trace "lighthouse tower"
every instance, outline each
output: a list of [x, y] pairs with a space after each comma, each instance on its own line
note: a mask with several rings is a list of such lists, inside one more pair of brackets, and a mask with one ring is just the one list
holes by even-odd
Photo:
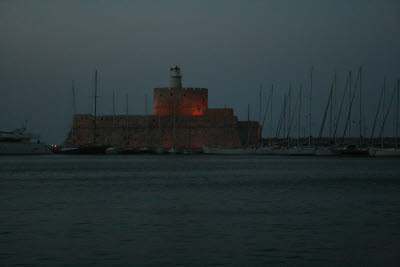
[[182, 77], [180, 73], [180, 68], [176, 66], [174, 68], [170, 68], [170, 74], [171, 72], [170, 81], [170, 86], [171, 88], [175, 88], [179, 89], [182, 88]]

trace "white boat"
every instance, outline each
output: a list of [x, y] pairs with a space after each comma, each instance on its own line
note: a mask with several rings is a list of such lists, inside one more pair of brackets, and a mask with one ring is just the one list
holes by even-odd
[[184, 149], [183, 152], [183, 154], [188, 155], [194, 154], [192, 153], [194, 152], [190, 149]]
[[318, 147], [315, 151], [315, 155], [320, 156], [336, 156], [341, 154], [342, 153], [338, 150], [334, 148], [330, 147]]
[[255, 154], [256, 152], [256, 148], [252, 147], [242, 147], [234, 148], [219, 146], [212, 146], [204, 145], [203, 143], [203, 153], [208, 154], [215, 154], [234, 155], [244, 155]]
[[266, 146], [262, 146], [264, 147], [258, 147], [255, 152], [255, 154], [260, 155], [272, 155], [274, 151], [274, 148], [272, 147]]
[[288, 153], [287, 148], [283, 148], [282, 147], [278, 148], [275, 148], [272, 152], [273, 155], [288, 155]]
[[105, 150], [105, 154], [109, 154], [112, 155], [116, 154], [120, 154], [120, 152], [121, 152], [119, 148], [114, 147], [110, 147]]
[[400, 157], [400, 149], [392, 148], [370, 148], [369, 151], [368, 150], [370, 156], [379, 157]]
[[310, 155], [315, 155], [315, 148], [311, 147], [290, 147], [286, 149], [286, 154], [289, 155], [303, 155], [301, 156]]
[[[396, 133], [395, 144], [395, 148], [384, 148], [384, 142], [383, 133], [386, 117], [387, 119], [387, 114], [386, 112], [386, 116], [383, 120], [380, 136], [382, 136], [382, 147], [380, 148], [374, 148], [372, 147], [368, 149], [368, 153], [370, 156], [381, 157], [400, 157], [400, 151], [398, 143], [399, 129], [398, 130], [399, 122], [399, 108], [400, 102], [399, 104], [400, 98], [400, 80], [398, 80], [397, 87], [397, 96], [396, 123]], [[393, 95], [394, 97], [394, 93], [393, 91]], [[383, 111], [382, 114], [384, 114]]]
[[0, 132], [0, 155], [18, 155], [22, 154], [29, 155], [50, 154], [51, 153], [50, 149], [48, 145], [40, 141], [40, 136], [36, 134], [26, 133], [26, 122], [22, 127], [14, 130], [10, 132]]
[[167, 152], [170, 154], [177, 154], [178, 152], [176, 148], [175, 147], [171, 147], [170, 150], [169, 148]]

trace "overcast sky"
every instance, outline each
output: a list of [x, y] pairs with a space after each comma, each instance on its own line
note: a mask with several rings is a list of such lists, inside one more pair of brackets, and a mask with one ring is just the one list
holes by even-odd
[[[310, 68], [314, 67], [313, 119], [314, 136], [318, 131], [335, 69], [337, 73], [337, 98], [342, 95], [347, 72], [352, 70], [354, 79], [359, 66], [363, 66], [363, 105], [369, 130], [385, 74], [387, 78], [387, 104], [400, 73], [400, 1], [335, 0], [329, 1], [150, 1], [13, 1], [1, 0], [0, 5], [0, 130], [10, 130], [18, 126], [26, 119], [30, 130], [41, 134], [47, 143], [62, 143], [71, 125], [72, 106], [71, 81], [76, 80], [77, 113], [90, 113], [94, 71], [99, 70], [99, 114], [110, 114], [112, 110], [112, 89], [116, 92], [117, 113], [125, 113], [125, 95], [129, 94], [129, 113], [142, 115], [145, 111], [145, 93], [149, 96], [149, 112], [151, 112], [153, 87], [169, 86], [169, 66], [181, 65], [184, 87], [204, 87], [209, 89], [209, 107], [233, 107], [237, 116], [243, 120], [247, 118], [247, 103], [251, 105], [251, 117], [258, 120], [258, 89], [261, 82], [266, 91], [274, 82], [274, 125], [278, 119], [283, 96], [292, 80], [295, 95], [302, 83], [304, 100], [308, 99]], [[392, 135], [395, 121], [393, 113], [387, 130]], [[356, 109], [354, 117], [359, 116]]]

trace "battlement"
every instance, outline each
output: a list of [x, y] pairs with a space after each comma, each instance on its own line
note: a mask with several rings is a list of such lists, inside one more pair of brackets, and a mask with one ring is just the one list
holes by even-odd
[[189, 92], [204, 93], [208, 93], [208, 89], [206, 88], [175, 88], [163, 87], [161, 88], [154, 88], [154, 93], [162, 94], [163, 93], [165, 94], [177, 92]]
[[213, 109], [208, 109], [204, 110], [204, 115], [209, 116], [226, 116], [230, 117], [234, 116], [233, 109], [231, 108], [211, 108]]

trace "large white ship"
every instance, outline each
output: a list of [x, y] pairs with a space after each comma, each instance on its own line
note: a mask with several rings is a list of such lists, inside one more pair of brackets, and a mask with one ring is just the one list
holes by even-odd
[[10, 132], [6, 132], [0, 131], [0, 155], [20, 155], [24, 154], [27, 155], [46, 154], [50, 154], [51, 152], [48, 145], [40, 141], [40, 136], [36, 134], [26, 133], [26, 123], [21, 127], [16, 129]]

